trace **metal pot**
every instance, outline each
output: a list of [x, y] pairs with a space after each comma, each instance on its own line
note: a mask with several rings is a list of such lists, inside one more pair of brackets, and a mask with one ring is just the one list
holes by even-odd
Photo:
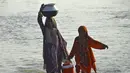
[[57, 15], [58, 11], [58, 10], [55, 5], [54, 3], [49, 3], [51, 4], [45, 4], [42, 8], [42, 14], [46, 17], [52, 17]]

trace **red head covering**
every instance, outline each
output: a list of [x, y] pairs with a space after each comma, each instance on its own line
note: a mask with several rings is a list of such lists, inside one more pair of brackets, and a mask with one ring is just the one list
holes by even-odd
[[79, 34], [81, 32], [86, 32], [86, 35], [88, 35], [88, 31], [86, 27], [87, 26], [80, 26], [78, 29]]
[[78, 32], [81, 31], [83, 31], [88, 32], [86, 27], [85, 26], [81, 26], [78, 28]]

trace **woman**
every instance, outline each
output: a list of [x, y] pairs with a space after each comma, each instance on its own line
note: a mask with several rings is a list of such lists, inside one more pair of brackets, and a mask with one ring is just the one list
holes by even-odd
[[95, 72], [96, 73], [96, 71], [95, 58], [93, 53], [92, 48], [99, 49], [103, 49], [108, 48], [108, 46], [100, 42], [95, 40], [88, 35], [88, 32], [86, 27], [84, 26], [80, 26], [78, 30], [79, 34], [80, 35], [76, 37], [73, 45], [72, 49], [68, 58], [69, 60], [75, 56], [76, 66], [76, 72], [78, 73], [80, 72], [80, 68], [81, 69], [83, 73], [91, 73], [91, 68], [93, 68]]
[[[55, 19], [52, 17], [47, 17], [45, 22], [45, 26], [42, 21], [42, 16], [43, 16], [41, 12], [41, 8], [40, 7], [40, 11], [38, 13], [38, 22], [42, 31], [44, 37], [43, 44], [44, 48], [43, 46], [43, 52], [44, 66], [45, 70], [46, 68], [47, 73], [61, 73], [61, 67], [62, 59], [67, 57], [66, 45], [67, 45], [66, 41], [64, 40], [58, 29], [56, 25]], [[40, 6], [42, 7], [44, 6]]]

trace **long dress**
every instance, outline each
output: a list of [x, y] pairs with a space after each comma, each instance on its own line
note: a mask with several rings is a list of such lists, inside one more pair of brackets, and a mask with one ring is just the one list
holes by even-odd
[[[57, 28], [56, 23], [54, 19], [55, 18], [47, 18], [45, 24], [45, 26], [41, 25], [40, 26], [42, 30], [44, 38], [43, 47], [43, 53], [44, 65], [47, 73], [61, 73], [61, 64], [63, 59], [67, 58], [67, 54], [66, 47], [67, 44], [66, 41], [65, 41]], [[52, 28], [50, 28], [50, 25], [51, 23], [51, 27], [54, 27]]]
[[87, 48], [81, 48], [79, 42], [79, 37], [77, 37], [75, 38], [73, 46], [69, 56], [69, 58], [73, 58], [75, 55], [76, 67], [76, 72], [79, 73], [80, 72], [80, 68], [84, 73], [91, 73], [91, 68], [93, 68], [96, 73], [96, 66], [95, 62], [96, 62], [92, 49], [93, 48], [98, 49], [102, 50], [100, 49], [105, 49], [104, 44], [96, 40], [95, 40], [89, 36], [87, 43], [83, 43], [85, 44], [89, 47]]

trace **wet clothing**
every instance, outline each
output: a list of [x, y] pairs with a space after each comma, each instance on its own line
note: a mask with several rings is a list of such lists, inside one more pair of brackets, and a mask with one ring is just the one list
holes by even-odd
[[44, 37], [43, 48], [43, 53], [44, 65], [47, 72], [48, 73], [61, 73], [61, 64], [62, 60], [66, 58], [67, 56], [66, 45], [67, 45], [66, 41], [65, 41], [57, 28], [56, 23], [54, 19], [55, 18], [47, 18], [44, 26], [41, 19], [39, 16], [38, 21], [40, 26]]
[[80, 36], [77, 36], [74, 41], [74, 43], [72, 49], [68, 58], [70, 59], [74, 57], [75, 55], [76, 67], [76, 72], [79, 73], [80, 72], [80, 68], [83, 72], [87, 73], [91, 73], [91, 68], [93, 68], [96, 73], [96, 68], [95, 61], [96, 61], [93, 53], [92, 48], [99, 49], [105, 49], [104, 44], [100, 42], [95, 40], [89, 36], [88, 35], [88, 39], [86, 43], [84, 42], [82, 43], [86, 44], [85, 47], [81, 45], [80, 46], [79, 40], [80, 42], [79, 37]]

